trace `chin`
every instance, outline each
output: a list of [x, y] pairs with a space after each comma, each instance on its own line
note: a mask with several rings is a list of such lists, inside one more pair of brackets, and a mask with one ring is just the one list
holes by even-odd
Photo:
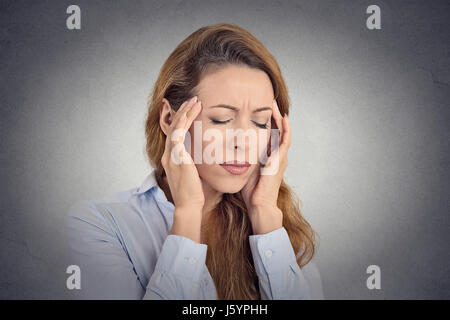
[[202, 180], [213, 189], [221, 193], [227, 193], [232, 194], [237, 193], [242, 190], [248, 181], [249, 178], [254, 169], [254, 165], [251, 166], [248, 171], [242, 174], [233, 174], [228, 171], [218, 164], [208, 165], [200, 164], [202, 165], [197, 165], [197, 169]]
[[213, 186], [216, 190], [222, 193], [228, 193], [232, 194], [241, 191], [245, 184], [246, 183], [226, 183], [226, 181], [223, 181], [223, 183], [218, 183], [220, 184], [216, 187], [217, 186]]
[[232, 194], [241, 191], [247, 182], [248, 178], [246, 175], [233, 175], [226, 172], [220, 175], [214, 175], [211, 181], [206, 181], [209, 185], [217, 191], [224, 193], [228, 193]]

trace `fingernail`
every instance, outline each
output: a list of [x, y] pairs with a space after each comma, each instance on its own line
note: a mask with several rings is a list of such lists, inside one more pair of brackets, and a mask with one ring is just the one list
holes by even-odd
[[197, 96], [194, 96], [192, 100], [194, 103], [197, 102], [198, 98]]
[[193, 109], [198, 110], [196, 109], [200, 109], [201, 105], [201, 101], [200, 101], [194, 105]]

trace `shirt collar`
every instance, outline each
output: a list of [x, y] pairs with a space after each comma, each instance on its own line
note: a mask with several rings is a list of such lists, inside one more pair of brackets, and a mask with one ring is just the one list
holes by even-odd
[[152, 170], [152, 171], [145, 179], [136, 191], [135, 194], [142, 194], [157, 186], [157, 183], [155, 174], [155, 170]]
[[167, 199], [162, 189], [158, 186], [155, 174], [155, 169], [153, 169], [153, 171], [149, 174], [148, 175], [142, 183], [137, 189], [134, 194], [137, 195], [141, 195], [154, 188], [156, 188], [154, 194], [157, 201], [162, 202], [169, 209], [171, 209], [167, 212], [173, 212], [175, 208], [175, 206], [169, 201]]

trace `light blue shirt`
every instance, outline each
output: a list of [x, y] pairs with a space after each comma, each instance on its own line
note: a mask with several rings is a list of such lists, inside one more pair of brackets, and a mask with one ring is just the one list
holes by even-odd
[[[186, 237], [169, 234], [173, 223], [174, 205], [168, 201], [163, 191], [157, 184], [153, 169], [140, 187], [116, 193], [104, 199], [79, 201], [71, 206], [66, 222], [69, 250], [70, 263], [80, 267], [81, 288], [75, 291], [75, 297], [83, 299], [189, 299], [198, 300], [205, 299], [216, 300], [217, 296], [214, 283], [205, 263], [208, 245], [195, 242]], [[249, 242], [259, 283], [259, 288], [262, 299], [323, 299], [321, 278], [315, 263], [311, 261], [301, 269], [298, 265], [294, 251], [285, 228], [281, 228], [265, 234], [249, 236]]]

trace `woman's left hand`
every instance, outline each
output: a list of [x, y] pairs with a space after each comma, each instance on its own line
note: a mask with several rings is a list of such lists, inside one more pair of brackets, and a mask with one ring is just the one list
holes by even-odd
[[[242, 190], [242, 194], [247, 207], [254, 234], [263, 234], [273, 231], [282, 227], [283, 215], [282, 211], [278, 208], [277, 204], [279, 189], [283, 178], [284, 172], [288, 164], [287, 155], [291, 140], [291, 128], [287, 114], [283, 117], [280, 113], [278, 106], [274, 99], [272, 110], [272, 116], [280, 132], [279, 147], [272, 151], [269, 156], [265, 166], [261, 166], [259, 161], [254, 170], [247, 183]], [[260, 169], [271, 171], [269, 174], [261, 174]]]

